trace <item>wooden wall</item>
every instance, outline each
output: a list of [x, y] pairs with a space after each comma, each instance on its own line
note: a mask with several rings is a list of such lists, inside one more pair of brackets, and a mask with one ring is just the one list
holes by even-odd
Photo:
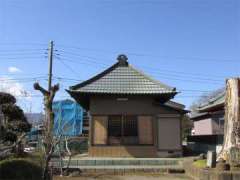
[[153, 129], [152, 116], [139, 116], [138, 119], [138, 132], [139, 140], [139, 144], [153, 144]]
[[92, 116], [92, 129], [91, 127], [92, 133], [91, 132], [92, 138], [92, 144], [90, 141], [89, 154], [90, 156], [99, 157], [157, 157], [157, 148], [154, 142], [155, 137], [153, 137], [155, 133], [153, 132], [154, 128], [153, 127], [154, 125], [152, 116], [139, 116], [138, 119], [138, 124], [139, 144], [141, 145], [132, 146], [122, 145], [112, 146], [108, 146], [107, 143], [107, 125], [108, 127], [107, 120], [107, 116]]
[[107, 116], [94, 116], [92, 124], [93, 126], [92, 131], [93, 129], [93, 144], [104, 145], [108, 144], [107, 143]]
[[179, 117], [158, 117], [158, 150], [171, 151], [180, 151], [182, 147], [181, 144], [181, 122]]

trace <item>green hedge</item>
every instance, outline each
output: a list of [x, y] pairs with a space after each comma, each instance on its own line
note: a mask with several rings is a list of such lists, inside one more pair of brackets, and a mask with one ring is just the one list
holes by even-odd
[[42, 170], [40, 166], [35, 163], [28, 160], [22, 159], [9, 159], [1, 161], [0, 162], [0, 179], [3, 180], [10, 180], [8, 179], [15, 180], [41, 180], [41, 178]]

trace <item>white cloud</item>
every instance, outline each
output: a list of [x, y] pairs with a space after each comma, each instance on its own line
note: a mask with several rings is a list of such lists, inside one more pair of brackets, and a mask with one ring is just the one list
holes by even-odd
[[31, 103], [32, 101], [32, 97], [31, 93], [25, 90], [23, 85], [15, 80], [9, 77], [0, 77], [0, 92], [4, 92], [9, 93], [14, 96], [16, 97], [18, 104], [24, 108], [25, 111], [27, 109], [27, 105]]
[[23, 96], [25, 91], [23, 87], [23, 85], [11, 78], [7, 77], [0, 77], [0, 91], [9, 93], [15, 96]]
[[17, 73], [22, 72], [19, 68], [15, 67], [8, 67], [8, 72], [11, 73]]

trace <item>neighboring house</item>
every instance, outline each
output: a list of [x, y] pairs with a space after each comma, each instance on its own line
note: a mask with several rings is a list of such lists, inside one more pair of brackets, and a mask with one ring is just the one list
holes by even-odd
[[41, 145], [41, 141], [43, 132], [43, 128], [44, 114], [42, 113], [25, 113], [27, 120], [32, 126], [31, 131], [27, 133], [27, 139], [28, 145], [33, 147], [37, 147]]
[[33, 126], [38, 126], [43, 124], [44, 116], [44, 114], [42, 113], [24, 113], [25, 117], [26, 117], [28, 122]]
[[200, 153], [205, 152], [209, 150], [214, 150], [218, 152], [220, 148], [217, 148], [223, 143], [224, 125], [224, 108], [225, 96], [225, 92], [222, 92], [217, 95], [209, 100], [198, 108], [196, 112], [192, 112], [191, 117], [190, 117], [193, 122], [194, 126], [192, 131], [192, 135], [188, 137], [188, 141], [190, 146], [192, 150]]
[[181, 137], [181, 115], [186, 112], [183, 105], [170, 101], [177, 93], [176, 89], [168, 86], [151, 78], [128, 64], [126, 55], [118, 55], [118, 62], [99, 74], [86, 81], [71, 87], [67, 90], [72, 97], [84, 108], [91, 114], [90, 129], [90, 135], [89, 139], [90, 143], [89, 152], [89, 156], [122, 157], [158, 157], [179, 156], [182, 154]]
[[198, 111], [191, 114], [191, 118], [194, 122], [194, 131], [193, 135], [210, 135], [223, 134], [224, 132], [224, 106], [225, 96], [225, 92], [222, 92], [215, 97], [210, 99], [209, 101], [200, 106], [197, 110]]

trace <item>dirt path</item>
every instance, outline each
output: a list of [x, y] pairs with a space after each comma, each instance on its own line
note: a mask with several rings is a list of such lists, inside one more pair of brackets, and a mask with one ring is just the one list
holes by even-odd
[[59, 177], [55, 177], [54, 180], [192, 180], [191, 178], [184, 176], [186, 175], [178, 174], [163, 174], [159, 175], [160, 174], [156, 175], [126, 175], [122, 176], [102, 175], [84, 175], [80, 177], [67, 177], [63, 178]]

